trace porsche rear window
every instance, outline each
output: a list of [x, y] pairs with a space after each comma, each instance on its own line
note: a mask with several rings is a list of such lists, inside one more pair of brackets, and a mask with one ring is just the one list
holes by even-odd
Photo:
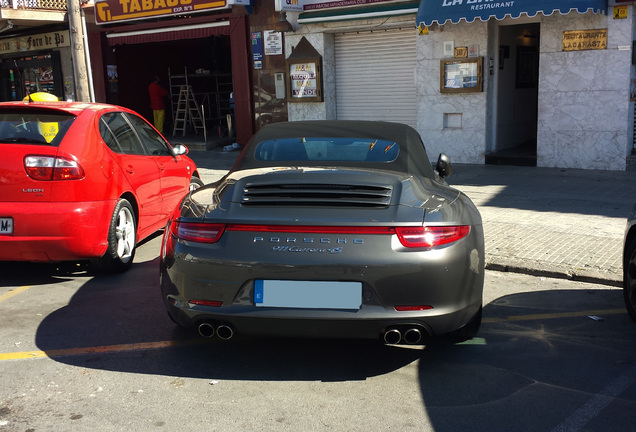
[[393, 162], [399, 154], [399, 145], [393, 141], [377, 139], [340, 137], [336, 138], [308, 137], [306, 138], [289, 138], [269, 140], [258, 143], [255, 152], [255, 159], [262, 161], [313, 161], [336, 162], [363, 162], [384, 163]]
[[13, 109], [0, 111], [0, 144], [10, 144], [15, 143], [58, 146], [66, 132], [75, 119], [73, 115], [66, 113], [43, 110], [17, 110]]

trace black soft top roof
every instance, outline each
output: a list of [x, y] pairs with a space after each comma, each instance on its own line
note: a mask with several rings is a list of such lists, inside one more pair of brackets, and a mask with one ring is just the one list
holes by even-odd
[[256, 160], [255, 155], [255, 149], [260, 142], [282, 138], [325, 137], [334, 138], [341, 137], [388, 140], [396, 142], [401, 149], [396, 160], [392, 162], [343, 162], [303, 161], [302, 166], [354, 167], [368, 169], [378, 169], [402, 172], [433, 179], [435, 177], [431, 164], [420, 136], [416, 130], [409, 126], [397, 123], [373, 121], [323, 120], [311, 121], [286, 122], [269, 124], [258, 131], [246, 146], [231, 170], [248, 169], [277, 166], [298, 166], [299, 162], [266, 161]]

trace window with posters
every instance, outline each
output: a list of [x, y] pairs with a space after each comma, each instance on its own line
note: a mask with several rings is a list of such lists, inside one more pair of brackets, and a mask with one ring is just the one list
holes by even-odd
[[322, 58], [309, 42], [303, 37], [292, 53], [286, 60], [286, 69], [288, 74], [287, 85], [288, 102], [323, 102], [321, 67], [321, 62]]
[[0, 87], [0, 98], [5, 101], [18, 100], [22, 100], [29, 93], [43, 92], [52, 94], [60, 98], [64, 96], [64, 90], [60, 62], [60, 57], [58, 52], [53, 51], [48, 53], [40, 54], [28, 55], [10, 58], [4, 58], [0, 64], [0, 80], [4, 82], [4, 85]]

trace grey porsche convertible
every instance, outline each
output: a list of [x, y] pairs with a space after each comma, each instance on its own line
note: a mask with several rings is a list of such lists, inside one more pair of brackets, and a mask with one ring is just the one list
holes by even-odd
[[223, 179], [190, 192], [174, 213], [164, 232], [160, 264], [161, 294], [168, 312], [175, 324], [196, 328], [202, 336], [228, 339], [236, 335], [376, 339], [388, 344], [424, 344], [437, 337], [460, 342], [474, 337], [481, 323], [484, 274], [484, 237], [480, 214], [468, 197], [447, 185], [445, 178], [453, 171], [448, 157], [441, 154], [434, 170], [421, 138], [413, 128], [397, 123], [358, 121], [309, 121], [270, 124], [259, 131], [243, 149], [232, 169]]

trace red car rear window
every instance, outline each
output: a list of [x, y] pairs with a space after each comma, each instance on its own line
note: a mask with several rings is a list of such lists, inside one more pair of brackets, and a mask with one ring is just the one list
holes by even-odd
[[67, 131], [76, 117], [68, 113], [48, 110], [44, 110], [5, 108], [0, 111], [0, 144], [14, 144], [12, 143], [58, 146]]

